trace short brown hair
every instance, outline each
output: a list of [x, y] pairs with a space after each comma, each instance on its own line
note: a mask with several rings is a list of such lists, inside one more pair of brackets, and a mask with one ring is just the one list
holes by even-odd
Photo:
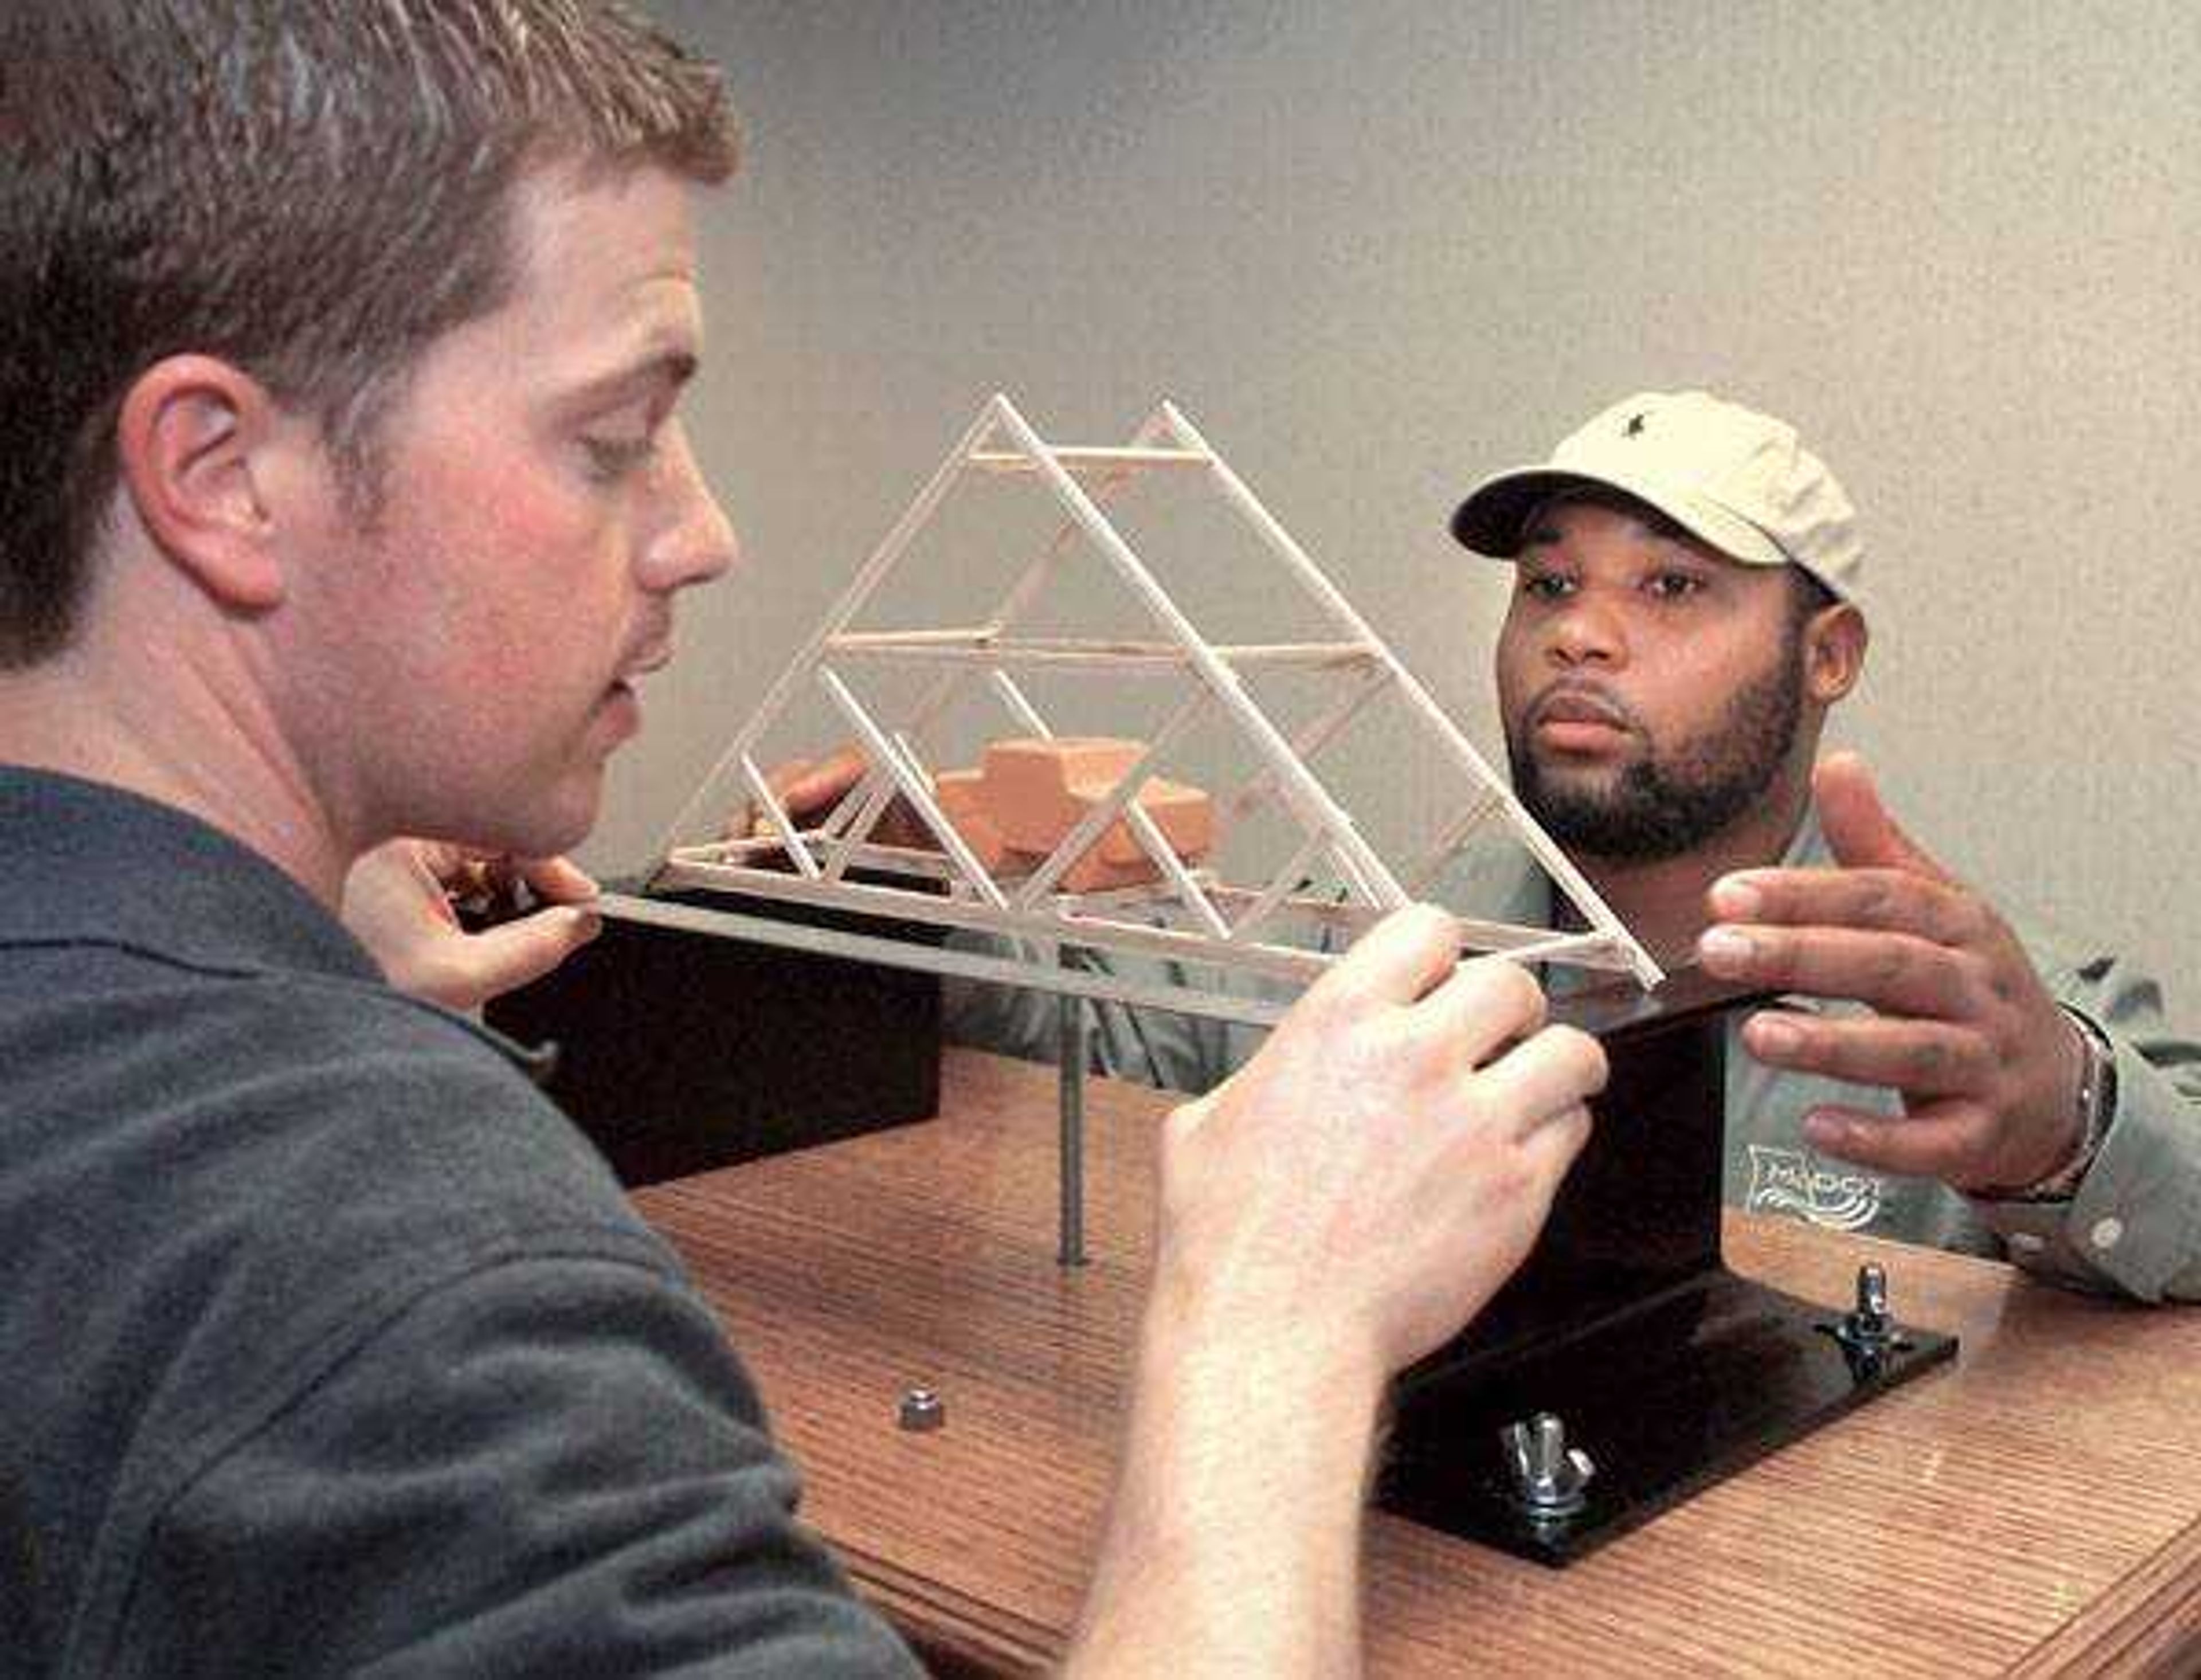
[[422, 350], [443, 332], [497, 306], [513, 282], [510, 193], [524, 171], [543, 164], [664, 167], [697, 181], [723, 181], [737, 167], [738, 144], [718, 73], [612, 0], [67, 0], [67, 4], [7, 4], [0, 27], [0, 669], [32, 665], [68, 643], [115, 473], [115, 420], [132, 382], [163, 357], [190, 350], [229, 360], [321, 420], [361, 509], [373, 508], [374, 423]]

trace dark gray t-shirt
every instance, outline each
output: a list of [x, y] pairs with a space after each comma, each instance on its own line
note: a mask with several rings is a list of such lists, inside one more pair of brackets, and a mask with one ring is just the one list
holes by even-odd
[[486, 1033], [384, 987], [364, 950], [286, 876], [206, 826], [161, 806], [71, 778], [0, 767], [0, 1675], [909, 1673], [914, 1663], [794, 1517], [796, 1477], [767, 1437], [757, 1395], [668, 1250], [635, 1216], [602, 1161]]

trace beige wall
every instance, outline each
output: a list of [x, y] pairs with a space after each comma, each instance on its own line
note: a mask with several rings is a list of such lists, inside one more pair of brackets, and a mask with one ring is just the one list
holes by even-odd
[[1442, 530], [1457, 493], [1480, 472], [1535, 456], [1592, 408], [1633, 389], [1701, 383], [1793, 417], [1845, 479], [1868, 520], [1876, 634], [1865, 688], [1843, 719], [1916, 832], [2004, 897], [2152, 955], [2187, 1006], [2201, 1007], [2201, 778], [2192, 766], [2201, 684], [2190, 662], [2201, 589], [2201, 12], [2179, 0], [2100, 5], [1573, 3], [875, 0], [659, 1], [664, 21], [725, 61], [753, 141], [743, 179], [706, 213], [713, 357], [691, 412], [700, 452], [743, 529], [748, 569], [687, 610], [681, 664], [654, 691], [651, 733], [621, 761], [592, 862], [637, 863], [774, 673], [991, 389], [1009, 390], [1059, 438], [1115, 438], [1162, 393], [1175, 396], [1470, 728], [1495, 746], [1483, 660], [1503, 600], [1500, 569], [1465, 559]]

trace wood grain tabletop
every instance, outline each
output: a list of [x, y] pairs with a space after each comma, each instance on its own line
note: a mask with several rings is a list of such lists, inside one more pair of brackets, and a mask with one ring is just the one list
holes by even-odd
[[[2201, 1674], [2201, 1308], [2144, 1308], [2057, 1290], [2003, 1265], [1729, 1214], [1725, 1248], [1731, 1268], [1831, 1306], [1846, 1305], [1862, 1260], [1885, 1264], [1900, 1318], [1962, 1337], [1958, 1360], [1713, 1487], [1562, 1572], [1522, 1561], [1382, 1513], [1370, 1520], [1365, 1620], [1370, 1673], [1875, 1675]], [[951, 1049], [938, 1119], [638, 1190], [637, 1205], [678, 1249], [763, 1389], [776, 1430], [805, 1475], [805, 1514], [838, 1550], [860, 1586], [943, 1666], [1029, 1672], [1059, 1658], [1072, 1624], [1104, 1514], [1153, 1220], [1153, 1144], [1163, 1096], [1096, 1080], [1087, 1096], [1087, 1266], [1057, 1266], [1054, 1071]], [[946, 1424], [926, 1433], [897, 1426], [898, 1398], [913, 1384], [941, 1394]]]

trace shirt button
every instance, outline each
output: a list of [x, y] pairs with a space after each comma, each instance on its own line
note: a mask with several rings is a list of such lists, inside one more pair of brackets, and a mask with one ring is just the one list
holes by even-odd
[[2011, 1233], [2008, 1239], [2008, 1245], [2013, 1252], [2026, 1254], [2036, 1254], [2045, 1249], [2045, 1240], [2040, 1236], [2029, 1231]]
[[2113, 1217], [2105, 1217], [2097, 1221], [2092, 1228], [2090, 1237], [2091, 1244], [2098, 1249], [2107, 1250], [2115, 1247], [2124, 1235], [2122, 1221]]

